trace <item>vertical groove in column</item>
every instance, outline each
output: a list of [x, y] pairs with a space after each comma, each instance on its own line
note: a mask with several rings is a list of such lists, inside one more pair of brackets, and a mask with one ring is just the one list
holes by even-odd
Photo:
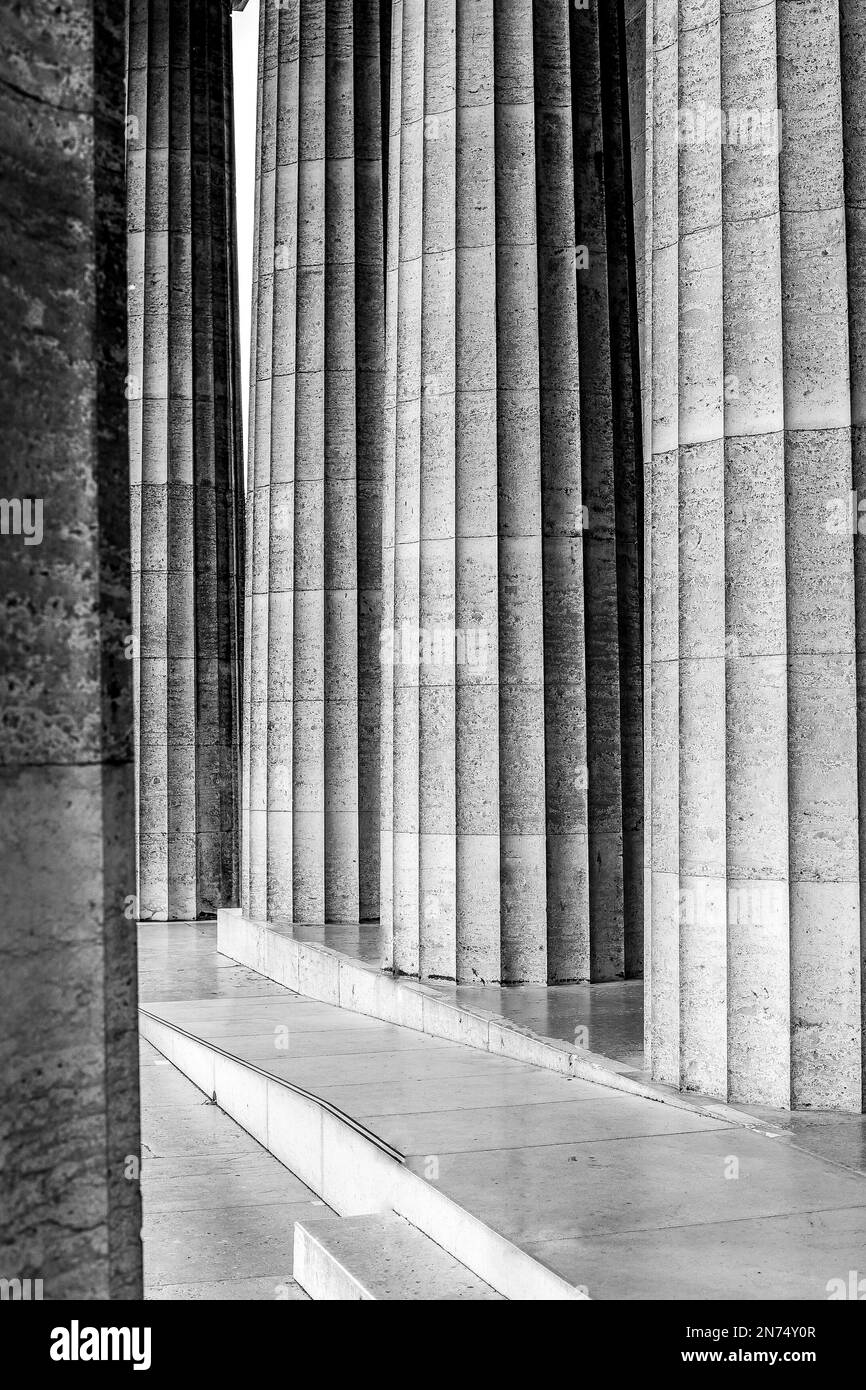
[[300, 37], [297, 261], [298, 268], [295, 331], [296, 375], [295, 428], [294, 687], [293, 794], [293, 892], [296, 920], [325, 921], [325, 548], [328, 536], [325, 491], [325, 189], [326, 87], [326, 0], [301, 0]]
[[[777, 154], [773, 140], [755, 144], [728, 144], [722, 150], [722, 197], [724, 286], [726, 677], [727, 1094], [731, 1100], [785, 1106], [790, 1100], [790, 987], [788, 888], [787, 681], [786, 673], [784, 471], [781, 299]], [[721, 108], [725, 110], [773, 113], [777, 111], [776, 31], [774, 6], [748, 8], [723, 0], [721, 30]]]
[[294, 685], [293, 798], [293, 909], [298, 920], [325, 921], [325, 548], [328, 534], [325, 507], [325, 227], [326, 0], [302, 0], [300, 26], [297, 278], [295, 334], [296, 372], [295, 431]]
[[325, 806], [326, 784], [326, 549], [331, 541], [326, 492], [326, 338], [325, 334], [326, 174], [326, 109], [329, 88], [326, 55], [331, 0], [302, 0], [300, 40], [298, 192], [298, 270], [295, 333], [296, 371], [295, 435], [295, 516], [293, 822], [293, 880], [294, 910], [297, 920], [324, 921], [326, 911]]
[[421, 370], [424, 97], [424, 0], [404, 0], [401, 70], [402, 129], [400, 147], [399, 260], [396, 359], [396, 452], [394, 505], [394, 652], [393, 917], [393, 960], [396, 973], [418, 974], [419, 958], [419, 663], [412, 644], [418, 642], [419, 614], [420, 439]]
[[[212, 914], [221, 905], [221, 834], [204, 828], [220, 825], [223, 769], [220, 758], [220, 717], [226, 714], [220, 703], [220, 600], [229, 596], [218, 592], [222, 578], [218, 559], [216, 463], [217, 449], [229, 446], [218, 425], [216, 339], [218, 317], [213, 295], [218, 271], [216, 259], [226, 253], [216, 240], [226, 229], [211, 224], [215, 215], [219, 225], [223, 195], [213, 169], [212, 116], [223, 121], [223, 75], [217, 34], [224, 10], [220, 0], [195, 0], [188, 6], [191, 37], [190, 240], [197, 250], [190, 263], [190, 298], [187, 307], [191, 328], [190, 381], [191, 481], [195, 486], [194, 503], [190, 508], [190, 540], [193, 599], [190, 629], [194, 756], [195, 836], [193, 845], [199, 915]], [[212, 110], [218, 95], [219, 113]], [[214, 93], [214, 76], [220, 81]]]
[[295, 442], [296, 364], [295, 319], [298, 275], [299, 13], [296, 6], [279, 9], [276, 19], [275, 88], [274, 127], [267, 130], [274, 142], [273, 202], [263, 214], [273, 217], [272, 279], [270, 324], [272, 328], [268, 508], [262, 510], [262, 524], [268, 524], [267, 619], [267, 917], [293, 919], [294, 905], [293, 817], [294, 741], [294, 636], [296, 447]]
[[[643, 526], [637, 542], [642, 546], [643, 581], [642, 604], [643, 642], [643, 836], [643, 901], [644, 1049], [646, 1059], [651, 1056], [653, 893], [653, 661], [653, 604], [654, 584], [653, 561], [653, 374], [651, 356], [653, 337], [654, 119], [654, 0], [638, 0], [641, 15], [644, 117], [642, 125], [632, 124], [632, 142], [643, 141], [643, 157], [632, 166], [643, 170], [643, 213], [641, 221], [640, 206], [635, 201], [636, 260], [639, 277], [636, 298], [640, 334], [642, 415], [641, 422], [643, 468]], [[637, 67], [641, 70], [641, 54], [637, 54]], [[636, 122], [639, 109], [632, 113]]]
[[232, 769], [221, 795], [223, 830], [235, 826], [230, 842], [223, 835], [222, 858], [226, 879], [231, 879], [231, 902], [241, 903], [241, 813], [244, 742], [244, 699], [243, 676], [247, 614], [245, 580], [246, 573], [245, 456], [242, 393], [236, 162], [235, 151], [233, 32], [230, 13], [226, 15], [221, 29], [223, 80], [223, 121], [216, 134], [218, 145], [218, 168], [224, 170], [225, 241], [228, 279], [224, 331], [218, 331], [215, 353], [226, 353], [227, 407], [226, 437], [232, 460], [225, 504], [219, 512], [226, 533], [224, 542], [218, 529], [218, 553], [227, 572], [226, 582], [233, 601], [224, 625], [228, 632], [229, 668], [221, 664], [221, 696], [231, 701], [231, 723], [222, 723], [221, 761]]
[[863, 81], [866, 70], [866, 10], [858, 0], [842, 0], [840, 11], [841, 30], [842, 96], [845, 182], [852, 448], [852, 484], [856, 498], [857, 531], [854, 537], [854, 562], [858, 723], [859, 851], [861, 964], [860, 995], [861, 1070], [862, 1083], [861, 1108], [866, 1109], [866, 921], [866, 741], [866, 553], [860, 523], [860, 503], [866, 496], [866, 109], [863, 102]]
[[[679, 674], [680, 1086], [716, 1095], [724, 1092], [727, 1075], [725, 780], [724, 400], [723, 383], [721, 148], [717, 140], [685, 141], [679, 147], [678, 199], [679, 477]], [[718, 110], [720, 98], [720, 0], [682, 0], [679, 17], [678, 61], [680, 110]]]
[[253, 649], [259, 635], [255, 620], [255, 551], [258, 540], [258, 517], [255, 486], [257, 464], [256, 453], [259, 336], [258, 326], [260, 247], [262, 232], [262, 189], [264, 58], [266, 26], [266, 11], [263, 5], [260, 10], [257, 55], [257, 93], [253, 244], [251, 326], [247, 432], [246, 529], [244, 580], [243, 712], [242, 758], [241, 906], [245, 916], [256, 916], [253, 904], [261, 899], [263, 866], [253, 851], [253, 842], [260, 843], [261, 817], [256, 818], [252, 798], [261, 765], [261, 747], [252, 748], [253, 706], [252, 678], [255, 667]]
[[355, 294], [357, 524], [358, 810], [359, 920], [377, 920], [380, 910], [380, 710], [382, 675], [379, 646], [382, 623], [382, 510], [384, 430], [385, 280], [384, 202], [387, 172], [385, 145], [387, 139], [388, 91], [383, 105], [382, 91], [389, 65], [383, 62], [383, 46], [390, 42], [390, 24], [382, 0], [355, 0], [354, 21], [355, 220]]
[[381, 711], [380, 768], [380, 925], [388, 958], [393, 958], [395, 893], [394, 877], [394, 835], [395, 727], [396, 519], [396, 485], [398, 393], [398, 359], [402, 112], [403, 0], [394, 0], [391, 30], [390, 97], [390, 121], [388, 137], [388, 187], [386, 229], [386, 307], [382, 511]]
[[635, 301], [640, 349], [641, 379], [646, 387], [649, 367], [646, 310], [646, 272], [644, 232], [647, 224], [651, 171], [648, 167], [647, 118], [651, 111], [651, 71], [647, 63], [647, 45], [649, 36], [651, 52], [652, 0], [618, 0], [617, 8], [622, 29], [622, 46], [620, 57], [624, 69], [627, 97], [629, 144], [627, 156], [632, 196], [632, 222], [634, 230], [634, 261], [636, 285]]
[[270, 902], [285, 902], [285, 874], [289, 874], [289, 894], [291, 890], [291, 870], [283, 856], [269, 854], [269, 842], [275, 830], [268, 812], [275, 779], [288, 777], [279, 761], [269, 766], [269, 684], [271, 677], [269, 658], [270, 502], [273, 327], [274, 318], [276, 155], [278, 59], [280, 12], [271, 4], [260, 5], [261, 93], [261, 138], [257, 276], [254, 287], [257, 303], [257, 329], [253, 353], [255, 365], [255, 410], [251, 412], [250, 431], [255, 431], [251, 448], [254, 521], [251, 566], [252, 583], [250, 701], [251, 774], [250, 779], [250, 915], [265, 918]]
[[646, 989], [646, 1036], [654, 1077], [670, 1085], [680, 1085], [679, 1019], [680, 979], [679, 953], [680, 917], [679, 860], [679, 553], [678, 488], [679, 391], [678, 186], [677, 114], [679, 102], [678, 49], [678, 0], [653, 0], [652, 36], [653, 123], [652, 128], [651, 381], [652, 409], [651, 432], [651, 711], [651, 930]]
[[[147, 105], [144, 222], [138, 168], [130, 180], [130, 309], [134, 350], [138, 354], [138, 279], [143, 279], [141, 471], [140, 508], [133, 493], [133, 519], [140, 570], [137, 617], [139, 646], [139, 849], [140, 916], [191, 921], [237, 901], [238, 625], [237, 527], [241, 524], [235, 342], [228, 325], [234, 322], [236, 282], [229, 263], [234, 247], [227, 192], [233, 152], [226, 138], [226, 98], [230, 72], [230, 19], [222, 0], [197, 0], [192, 6], [144, 1], [133, 7], [131, 61], [139, 61], [147, 31], [148, 64], [132, 81], [133, 100]], [[140, 466], [136, 438], [130, 459], [134, 480]]]
[[849, 530], [827, 528], [825, 499], [848, 497], [852, 479], [845, 203], [838, 4], [823, 0], [808, 6], [777, 0], [779, 94], [783, 117], [780, 165], [788, 594], [788, 707], [789, 735], [792, 1103], [797, 1107], [816, 1105], [858, 1109], [861, 1103], [859, 870], [853, 557]]
[[192, 185], [193, 139], [201, 133], [192, 129], [192, 84], [191, 61], [192, 24], [202, 25], [203, 9], [171, 3], [169, 35], [168, 318], [168, 420], [166, 505], [167, 523], [167, 748], [168, 838], [168, 920], [186, 920], [198, 916], [196, 863], [197, 789], [195, 630], [195, 517], [194, 494], [196, 465], [193, 411], [193, 359], [194, 355]]
[[215, 648], [217, 700], [213, 765], [217, 771], [218, 793], [213, 802], [211, 821], [201, 827], [199, 855], [200, 877], [210, 864], [213, 910], [227, 901], [236, 905], [240, 899], [240, 768], [242, 727], [241, 667], [243, 648], [244, 596], [244, 466], [241, 394], [233, 98], [232, 13], [223, 0], [210, 0], [211, 42], [209, 120], [209, 160], [211, 175], [212, 205], [214, 411], [213, 424], [215, 460], [223, 466], [215, 471], [212, 531], [214, 578], [216, 593], [217, 640]]
[[581, 439], [583, 498], [588, 518], [584, 533], [584, 586], [587, 707], [590, 940], [590, 979], [599, 980], [622, 977], [624, 970], [622, 760], [621, 750], [615, 459], [610, 295], [608, 273], [605, 145], [609, 137], [603, 119], [599, 9], [596, 5], [573, 16], [577, 236], [589, 257], [578, 262], [578, 316], [581, 371]]
[[[136, 0], [129, 13], [126, 150], [127, 205], [128, 345], [128, 371], [127, 382], [130, 476], [130, 523], [132, 648], [128, 654], [132, 658], [134, 762], [136, 768], [141, 767], [141, 664], [140, 659], [142, 587], [141, 576], [142, 458], [143, 432], [144, 319], [147, 242], [146, 237], [147, 201], [148, 18], [148, 0]], [[135, 825], [139, 826], [140, 806], [139, 777], [135, 776]]]
[[167, 522], [168, 371], [169, 242], [168, 220], [169, 132], [169, 0], [150, 0], [148, 16], [146, 195], [142, 371], [141, 509], [140, 516], [141, 601], [139, 643], [140, 678], [139, 797], [138, 849], [139, 913], [142, 918], [166, 919], [169, 914], [167, 714], [168, 531]]
[[471, 7], [456, 4], [455, 297], [455, 614], [458, 630], [473, 636], [475, 660], [458, 664], [455, 675], [456, 979], [462, 982], [498, 981], [501, 977], [498, 577], [495, 122], [494, 87], [494, 0], [481, 0]]
[[466, 651], [457, 649], [455, 573], [455, 394], [456, 192], [456, 31], [453, 0], [429, 0], [425, 6], [422, 234], [422, 261], [419, 537], [419, 612], [420, 644], [419, 693], [419, 971], [423, 976], [453, 979], [456, 973], [456, 839], [455, 672]]
[[546, 842], [541, 457], [535, 149], [535, 57], [530, 0], [494, 0], [494, 83], [496, 174], [497, 420], [499, 536], [499, 738], [501, 975], [504, 982], [543, 982], [547, 976]]
[[[643, 861], [644, 853], [642, 593], [643, 507], [639, 314], [643, 311], [638, 298], [639, 272], [635, 257], [634, 196], [632, 187], [627, 38], [623, 0], [603, 0], [599, 13], [604, 139], [609, 321], [612, 393], [619, 671], [619, 701], [623, 863], [623, 967], [626, 977], [639, 977], [643, 969]], [[643, 165], [639, 170], [642, 194]]]
[[583, 571], [583, 531], [574, 174], [569, 10], [537, 0], [533, 4], [535, 68], [540, 412], [543, 548], [543, 597], [547, 930], [547, 979], [550, 983], [588, 979], [590, 969], [590, 932], [587, 815], [588, 796]]
[[325, 357], [324, 607], [325, 891], [325, 921], [359, 921], [358, 759], [358, 525], [356, 435], [355, 140], [354, 117], [354, 33], [352, 0], [330, 0], [326, 32], [324, 353]]

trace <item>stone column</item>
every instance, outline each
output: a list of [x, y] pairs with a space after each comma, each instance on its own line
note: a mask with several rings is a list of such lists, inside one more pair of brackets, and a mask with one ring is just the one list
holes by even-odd
[[72, 0], [61, 8], [37, 0], [5, 15], [0, 40], [0, 120], [4, 185], [0, 229], [6, 262], [1, 288], [4, 498], [0, 504], [0, 589], [4, 611], [0, 644], [0, 811], [4, 827], [1, 860], [5, 902], [0, 937], [0, 1044], [4, 1059], [0, 1100], [0, 1272], [5, 1279], [42, 1279], [44, 1299], [142, 1299], [141, 1273], [135, 944], [134, 899], [134, 816], [130, 628], [124, 221], [124, 7], [101, 0]]
[[653, 880], [647, 1001], [649, 1051], [654, 1075], [665, 1081], [740, 1102], [860, 1110], [862, 1025], [855, 568], [852, 541], [852, 416], [857, 420], [861, 322], [863, 129], [859, 103], [864, 73], [863, 20], [846, 6], [840, 62], [839, 5], [827, 0], [808, 6], [788, 0], [761, 7], [729, 0], [655, 0], [652, 10], [652, 708]]
[[393, 11], [389, 172], [385, 481], [383, 507], [382, 840], [382, 912], [396, 971], [470, 981], [552, 981], [611, 978], [639, 967], [642, 824], [636, 392], [633, 282], [629, 283], [622, 18], [615, 3], [583, 14], [563, 0], [476, 0], [398, 0]]
[[225, 0], [131, 0], [129, 106], [130, 443], [132, 464], [133, 562], [137, 641], [139, 910], [142, 919], [191, 920], [237, 902], [239, 736], [238, 665], [240, 637], [239, 576], [242, 563], [242, 455], [237, 366], [237, 327], [231, 98], [232, 87], [230, 9]]
[[245, 763], [243, 907], [252, 916], [289, 920], [355, 922], [378, 916], [379, 627], [382, 397], [384, 338], [381, 59], [378, 0], [263, 0], [261, 8], [253, 339], [250, 416], [248, 612], [248, 723]]

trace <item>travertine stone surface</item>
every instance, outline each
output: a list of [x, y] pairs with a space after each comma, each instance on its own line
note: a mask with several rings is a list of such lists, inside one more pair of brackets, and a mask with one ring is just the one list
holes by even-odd
[[4, 193], [0, 217], [4, 264], [0, 279], [3, 499], [39, 501], [42, 533], [0, 535], [0, 589], [4, 613], [0, 631], [0, 808], [4, 828], [0, 861], [5, 898], [0, 941], [0, 1048], [3, 1058], [0, 1104], [0, 1271], [4, 1279], [42, 1279], [44, 1299], [141, 1299], [135, 925], [123, 912], [135, 894], [129, 531], [127, 456], [124, 189], [124, 10], [106, 0], [71, 0], [62, 7], [36, 0], [5, 14], [0, 41], [0, 155]]
[[[866, 108], [862, 99], [866, 74], [866, 9], [856, 0], [842, 0], [840, 44], [842, 68], [843, 127], [844, 136], [849, 339], [851, 404], [852, 485], [859, 501], [866, 496], [866, 258], [862, 252], [866, 241]], [[860, 808], [866, 806], [866, 624], [866, 552], [861, 539], [855, 541], [854, 563], [858, 724], [858, 783]], [[866, 1029], [863, 1017], [863, 1002], [866, 998], [866, 853], [866, 837], [861, 824], [859, 851], [861, 961], [860, 982], [861, 1004], [861, 1067], [864, 1083], [864, 1110], [866, 1106]]]
[[393, 934], [393, 965], [401, 972], [466, 980], [545, 981], [610, 978], [640, 969], [643, 811], [641, 714], [637, 334], [629, 260], [632, 208], [624, 157], [627, 128], [624, 18], [615, 2], [583, 13], [565, 2], [400, 0], [393, 10], [389, 166], [385, 481], [383, 507], [383, 632], [392, 636], [396, 658], [382, 669], [382, 920]]
[[756, 5], [744, 0], [654, 0], [647, 13], [653, 41], [647, 88], [654, 113], [647, 155], [653, 247], [646, 312], [651, 343], [651, 697], [652, 891], [648, 926], [647, 1039], [656, 1078], [739, 1102], [860, 1110], [862, 1103], [861, 839], [858, 806], [858, 680], [856, 651], [862, 559], [848, 500], [861, 475], [858, 428], [861, 399], [864, 20], [859, 5], [842, 5], [829, 0]]
[[647, 166], [651, 171], [652, 64], [646, 60], [652, 49], [652, 32], [647, 30], [647, 0], [624, 0], [617, 8], [621, 21], [625, 58], [625, 78], [627, 86], [627, 105], [629, 157], [624, 167], [632, 194], [635, 292], [638, 325], [641, 378], [644, 385], [644, 433], [647, 433], [646, 407], [649, 394], [646, 388], [649, 365], [649, 351], [646, 284], [646, 237], [651, 225], [651, 208], [647, 201]]
[[194, 920], [238, 900], [238, 848], [240, 573], [242, 562], [242, 460], [237, 342], [237, 275], [235, 261], [230, 8], [221, 0], [131, 0], [128, 114], [129, 376], [133, 567], [138, 657], [136, 672], [139, 914], [143, 919]]
[[249, 914], [279, 920], [351, 922], [378, 917], [379, 781], [379, 636], [384, 343], [384, 231], [381, 73], [383, 66], [378, 2], [343, 0], [262, 0], [260, 19], [253, 335], [249, 439], [246, 607], [249, 638], [245, 654], [242, 903]]

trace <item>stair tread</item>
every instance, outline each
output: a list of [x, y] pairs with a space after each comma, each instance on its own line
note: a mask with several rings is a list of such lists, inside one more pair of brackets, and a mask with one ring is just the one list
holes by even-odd
[[301, 1246], [309, 1253], [311, 1243], [319, 1248], [314, 1254], [318, 1265], [329, 1262], [333, 1265], [334, 1288], [340, 1283], [340, 1270], [362, 1286], [368, 1297], [378, 1301], [503, 1300], [502, 1296], [427, 1236], [398, 1216], [371, 1216], [306, 1219], [295, 1222], [296, 1241], [295, 1248], [296, 1277], [303, 1286], [305, 1261]]

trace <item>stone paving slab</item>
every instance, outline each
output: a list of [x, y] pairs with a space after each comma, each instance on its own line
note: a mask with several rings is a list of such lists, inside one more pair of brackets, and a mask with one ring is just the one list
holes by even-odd
[[330, 1215], [330, 1208], [188, 1081], [143, 1040], [141, 1046], [142, 1104], [142, 1178], [145, 1291], [146, 1299], [201, 1300], [306, 1300], [307, 1296], [291, 1277], [295, 1219]]
[[710, 1296], [719, 1300], [826, 1300], [831, 1279], [847, 1281], [850, 1269], [863, 1271], [866, 1242], [866, 1209], [860, 1207], [667, 1227], [662, 1241], [657, 1230], [599, 1234], [554, 1241], [527, 1241], [527, 1251], [575, 1281], [579, 1273], [594, 1297], [603, 1300], [701, 1299]]

